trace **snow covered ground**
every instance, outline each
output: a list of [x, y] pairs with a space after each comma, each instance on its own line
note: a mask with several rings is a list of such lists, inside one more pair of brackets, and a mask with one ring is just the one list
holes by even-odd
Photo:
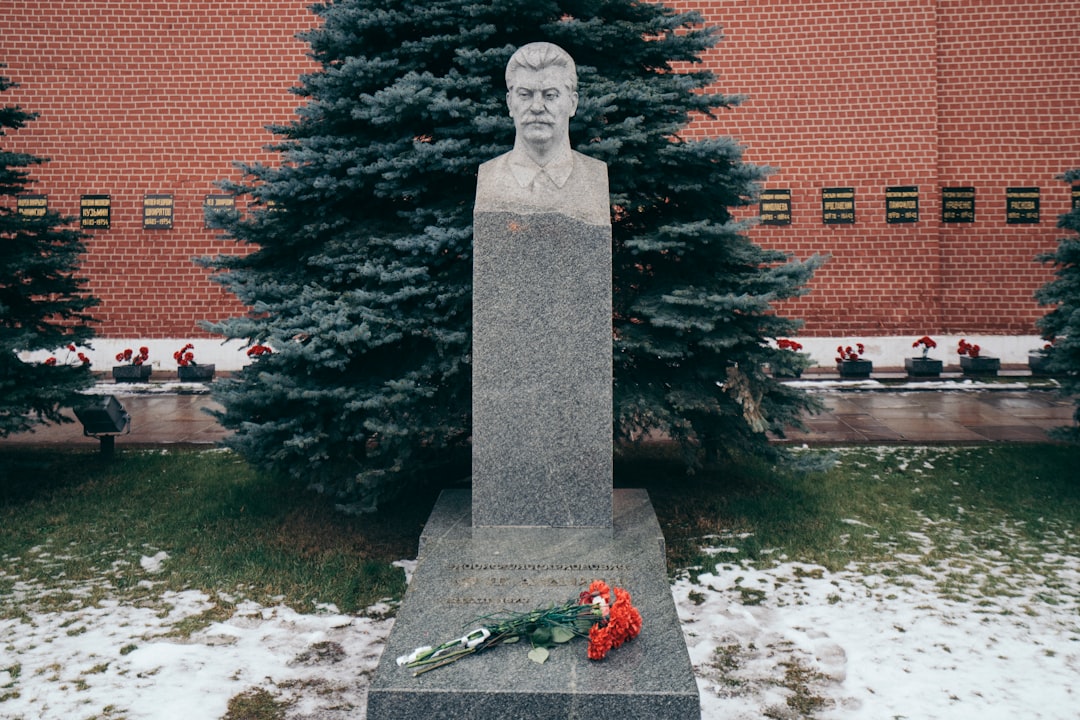
[[[702, 696], [704, 718], [743, 720], [770, 718], [902, 719], [1063, 720], [1076, 719], [1080, 705], [1080, 619], [1076, 598], [1080, 577], [1080, 561], [1063, 557], [1056, 576], [1072, 584], [1071, 601], [1037, 581], [1007, 600], [961, 601], [942, 598], [934, 577], [898, 584], [895, 577], [854, 571], [832, 574], [814, 567], [787, 562], [764, 570], [730, 565], [697, 578], [704, 588], [684, 580], [673, 588]], [[806, 715], [795, 712], [788, 701], [815, 712]]]
[[[833, 573], [784, 558], [757, 564], [736, 560], [722, 538], [712, 538], [716, 567], [696, 569], [674, 583], [673, 592], [698, 678], [705, 720], [785, 718], [953, 720], [957, 718], [1074, 720], [1080, 704], [1080, 559], [1064, 550], [1076, 546], [1075, 527], [1059, 540], [1020, 549], [1028, 559], [1022, 569], [992, 553], [968, 556], [950, 551], [945, 562], [920, 562], [920, 557], [896, 556], [895, 561]], [[195, 591], [148, 593], [141, 601], [117, 602], [105, 580], [51, 585], [49, 589], [22, 581], [6, 557], [0, 565], [0, 579], [16, 580], [11, 595], [0, 599], [0, 680], [0, 717], [9, 720], [79, 720], [94, 718], [213, 720], [226, 714], [228, 699], [257, 687], [291, 703], [289, 720], [333, 720], [364, 717], [367, 683], [392, 623], [383, 605], [362, 616], [345, 615], [328, 606], [310, 614], [240, 602], [221, 618], [215, 614], [223, 602], [231, 609], [234, 599]], [[170, 557], [160, 552], [140, 560], [149, 588]], [[36, 561], [48, 563], [55, 549], [36, 547]], [[199, 617], [212, 618], [184, 632], [183, 623]], [[57, 609], [45, 613], [34, 609], [45, 598]], [[936, 553], [928, 540], [923, 555]]]

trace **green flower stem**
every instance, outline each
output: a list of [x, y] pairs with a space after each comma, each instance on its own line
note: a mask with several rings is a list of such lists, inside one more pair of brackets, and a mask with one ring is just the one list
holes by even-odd
[[[582, 604], [577, 600], [572, 600], [562, 605], [516, 614], [495, 614], [479, 617], [474, 622], [485, 623], [462, 638], [458, 638], [444, 643], [405, 665], [415, 669], [414, 676], [445, 666], [462, 658], [505, 642], [514, 642], [527, 637], [533, 647], [548, 647], [565, 642], [573, 637], [586, 637], [592, 626], [601, 619], [601, 611], [593, 604]], [[485, 629], [491, 634], [473, 647], [469, 647], [462, 641]], [[555, 629], [562, 629], [565, 633], [556, 633]]]

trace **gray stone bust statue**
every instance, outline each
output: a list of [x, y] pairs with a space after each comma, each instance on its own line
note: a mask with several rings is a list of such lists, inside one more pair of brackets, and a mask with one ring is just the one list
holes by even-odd
[[557, 212], [591, 224], [608, 225], [610, 220], [607, 168], [605, 163], [572, 150], [569, 139], [569, 119], [575, 114], [578, 102], [576, 65], [569, 54], [557, 45], [541, 42], [523, 45], [511, 57], [506, 68], [507, 104], [516, 129], [515, 143], [512, 150], [481, 165], [479, 169], [475, 212], [547, 213]]

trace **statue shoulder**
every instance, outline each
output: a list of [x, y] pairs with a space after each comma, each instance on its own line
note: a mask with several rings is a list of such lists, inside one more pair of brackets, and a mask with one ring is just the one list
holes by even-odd
[[575, 174], [581, 177], [587, 183], [592, 184], [602, 182], [606, 190], [608, 173], [607, 172], [607, 164], [604, 162], [581, 153], [574, 151], [575, 169]]
[[478, 174], [483, 175], [490, 174], [506, 166], [507, 160], [510, 153], [508, 152], [481, 163], [478, 167]]
[[607, 165], [605, 162], [584, 154], [577, 151], [573, 151], [573, 154], [576, 161], [580, 163], [582, 167], [591, 172], [604, 171], [606, 172]]

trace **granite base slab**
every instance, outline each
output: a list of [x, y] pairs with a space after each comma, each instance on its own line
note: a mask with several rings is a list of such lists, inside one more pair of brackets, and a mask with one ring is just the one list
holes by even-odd
[[[472, 719], [601, 720], [681, 720], [701, 717], [698, 690], [667, 579], [663, 536], [647, 493], [642, 490], [615, 490], [612, 528], [472, 528], [470, 491], [443, 492], [422, 535], [417, 565], [369, 689], [368, 720]], [[595, 578], [627, 588], [644, 619], [641, 635], [599, 662], [587, 660], [585, 639], [554, 647], [546, 664], [536, 664], [527, 658], [528, 645], [521, 643], [498, 647], [415, 677], [411, 669], [398, 666], [395, 659], [419, 646], [439, 644], [477, 626], [477, 618], [494, 613], [526, 611], [573, 599]]]

